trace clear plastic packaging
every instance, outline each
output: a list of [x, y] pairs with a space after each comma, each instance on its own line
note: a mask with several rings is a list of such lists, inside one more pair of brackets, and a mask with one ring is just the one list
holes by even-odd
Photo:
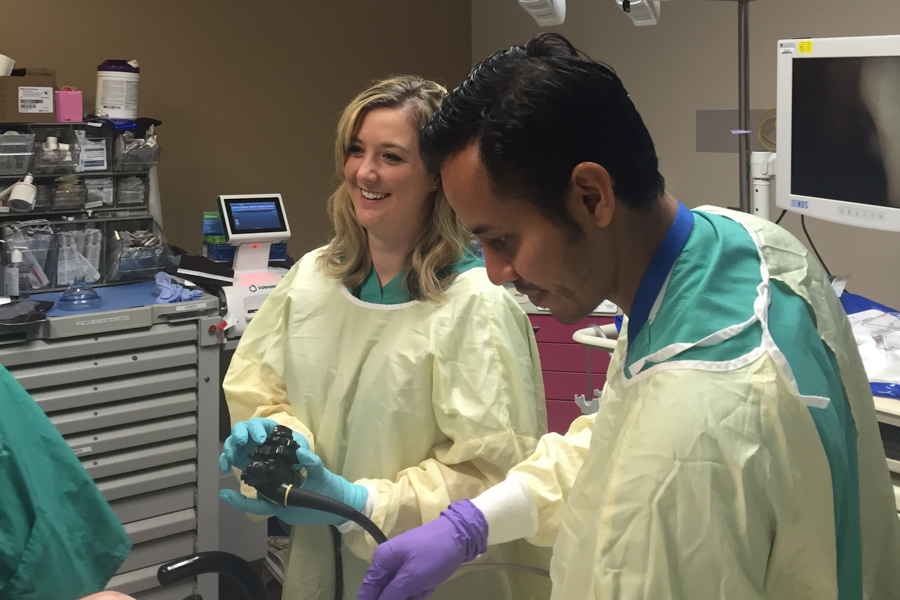
[[99, 178], [85, 178], [84, 182], [86, 189], [86, 199], [85, 208], [90, 209], [111, 208], [114, 203], [114, 182], [112, 177], [101, 177]]
[[56, 286], [60, 287], [73, 284], [78, 279], [92, 284], [101, 281], [104, 231], [94, 223], [90, 222], [81, 223], [62, 224], [56, 226], [57, 255], [56, 268]]
[[23, 134], [15, 132], [7, 132], [0, 135], [0, 175], [23, 175], [28, 172], [33, 157], [35, 134]]
[[116, 206], [121, 207], [137, 207], [147, 205], [147, 188], [144, 178], [136, 176], [118, 178], [117, 184]]
[[887, 352], [891, 352], [900, 350], [900, 313], [896, 312], [889, 312], [865, 320], [861, 323], [866, 326], [876, 343], [877, 347]]

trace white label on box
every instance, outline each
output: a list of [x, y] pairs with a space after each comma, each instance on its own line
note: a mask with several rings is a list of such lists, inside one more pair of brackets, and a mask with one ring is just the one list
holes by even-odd
[[54, 113], [54, 96], [52, 87], [29, 87], [19, 86], [18, 91], [19, 113]]
[[99, 200], [98, 201], [88, 202], [84, 205], [85, 210], [86, 209], [90, 209], [99, 208], [103, 206], [103, 201]]
[[81, 151], [79, 158], [79, 163], [75, 170], [76, 172], [91, 171], [103, 171], [107, 170], [107, 162], [106, 145], [104, 141], [95, 141], [87, 140], [84, 131], [76, 131]]

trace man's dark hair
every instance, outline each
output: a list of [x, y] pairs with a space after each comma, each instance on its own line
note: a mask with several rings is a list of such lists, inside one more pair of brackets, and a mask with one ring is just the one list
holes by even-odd
[[647, 206], [663, 193], [664, 185], [652, 139], [619, 78], [612, 69], [581, 54], [560, 34], [541, 34], [524, 46], [515, 46], [496, 53], [475, 67], [465, 81], [444, 98], [439, 108], [422, 130], [420, 142], [423, 159], [431, 170], [437, 171], [448, 157], [476, 142], [494, 191], [508, 196], [524, 198], [534, 204], [546, 215], [562, 225], [573, 226], [575, 222], [564, 204], [572, 171], [578, 163], [592, 162], [603, 166], [612, 176], [615, 196], [634, 209]]

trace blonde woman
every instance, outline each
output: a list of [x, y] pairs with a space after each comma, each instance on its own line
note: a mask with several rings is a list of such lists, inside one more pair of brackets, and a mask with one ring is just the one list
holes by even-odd
[[[419, 155], [418, 134], [447, 91], [441, 85], [415, 77], [395, 77], [377, 83], [354, 99], [341, 115], [336, 138], [336, 164], [343, 182], [330, 198], [329, 209], [335, 232], [330, 244], [301, 258], [266, 302], [245, 332], [223, 383], [234, 428], [219, 462], [223, 469], [247, 467], [249, 451], [269, 434], [276, 423], [291, 427], [302, 448], [297, 455], [308, 476], [302, 487], [335, 498], [366, 514], [390, 537], [434, 519], [454, 501], [472, 497], [504, 479], [509, 468], [530, 455], [547, 426], [538, 354], [529, 320], [508, 293], [488, 280], [482, 261], [471, 253], [471, 238], [447, 203], [438, 173], [428, 172]], [[343, 568], [344, 598], [355, 598], [376, 545], [366, 533], [341, 518], [309, 509], [277, 507], [244, 488], [244, 495], [224, 490], [221, 496], [234, 507], [255, 514], [274, 514], [293, 526], [284, 595], [288, 600], [335, 598], [335, 568]], [[550, 594], [546, 583], [532, 575], [480, 570], [460, 576], [438, 590], [436, 598], [545, 598]], [[523, 562], [546, 567], [545, 555], [526, 545], [500, 547], [484, 556], [487, 562]], [[340, 560], [332, 550], [333, 536], [340, 535]]]

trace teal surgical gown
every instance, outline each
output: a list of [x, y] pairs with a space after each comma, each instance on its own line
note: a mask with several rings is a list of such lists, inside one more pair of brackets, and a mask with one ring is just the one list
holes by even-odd
[[59, 433], [25, 390], [6, 369], [0, 366], [0, 600], [72, 600], [102, 590], [129, 553], [131, 543], [125, 531], [92, 480]]

